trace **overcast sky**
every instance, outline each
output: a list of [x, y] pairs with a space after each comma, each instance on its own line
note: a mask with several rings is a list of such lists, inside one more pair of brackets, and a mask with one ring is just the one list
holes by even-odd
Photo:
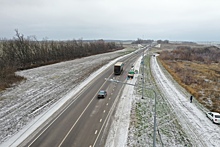
[[94, 40], [99, 39], [121, 39], [125, 40], [130, 39], [134, 40], [138, 38], [155, 40], [162, 39], [181, 41], [220, 41], [220, 0], [0, 0], [0, 38], [13, 38], [15, 35], [15, 29], [26, 36], [30, 36], [35, 35], [39, 41], [44, 38], [56, 40], [62, 40], [77, 39], [81, 38], [85, 40], [90, 39]]

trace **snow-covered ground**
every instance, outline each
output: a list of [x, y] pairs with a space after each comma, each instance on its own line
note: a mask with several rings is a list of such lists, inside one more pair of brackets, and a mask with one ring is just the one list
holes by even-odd
[[202, 146], [200, 147], [206, 146], [211, 147], [211, 146], [215, 147], [219, 147], [220, 145], [220, 128], [218, 125], [214, 124], [206, 117], [205, 112], [204, 112], [200, 109], [199, 109], [197, 105], [193, 103], [190, 103], [189, 100], [190, 95], [185, 94], [178, 89], [176, 87], [164, 74], [160, 68], [155, 57], [152, 60], [152, 70], [155, 76], [156, 82], [159, 86], [161, 90], [166, 96], [168, 101], [177, 115], [178, 119], [178, 120], [183, 128], [185, 128], [185, 131], [193, 142], [195, 146]]
[[26, 137], [38, 127], [42, 123], [64, 104], [67, 100], [73, 96], [101, 72], [121, 58], [122, 55], [128, 54], [132, 50], [128, 49], [92, 56], [74, 60], [41, 67], [18, 72], [16, 73], [28, 79], [13, 87], [8, 89], [0, 94], [1, 101], [0, 102], [0, 146], [16, 146]]
[[[161, 103], [164, 106], [163, 102], [166, 102], [172, 111], [166, 116], [170, 116], [169, 121], [164, 118], [166, 123], [162, 124], [161, 118], [157, 117], [157, 130], [163, 130], [160, 128], [164, 128], [163, 131], [167, 128], [169, 132], [168, 135], [161, 131], [161, 133], [157, 133], [157, 142], [157, 146], [187, 146], [210, 147], [220, 147], [220, 128], [218, 125], [214, 124], [206, 117], [205, 113], [206, 109], [194, 101], [193, 103], [190, 103], [189, 100], [190, 95], [176, 84], [174, 84], [172, 80], [166, 77], [159, 65], [155, 57], [152, 57], [151, 62], [151, 70], [154, 76], [156, 85], [157, 85], [163, 95], [167, 99]], [[132, 127], [132, 119], [137, 119], [138, 112], [133, 113], [136, 116], [132, 116], [131, 111], [137, 111], [138, 106], [134, 105], [132, 107], [132, 102], [137, 103], [137, 101], [142, 102], [145, 106], [145, 110], [141, 109], [142, 116], [151, 115], [154, 113], [152, 107], [152, 100], [144, 104], [144, 100], [141, 100], [141, 96], [134, 91], [134, 86], [126, 85], [124, 89], [123, 94], [119, 103], [114, 120], [113, 124], [111, 126], [110, 132], [106, 143], [106, 147], [136, 146], [152, 146], [153, 136], [153, 130], [153, 126], [151, 126], [153, 119], [149, 118], [150, 119], [144, 122], [142, 118], [142, 128], [139, 129], [137, 124]], [[181, 127], [178, 128], [178, 126], [172, 124], [177, 119]], [[132, 83], [137, 83], [137, 76], [143, 77], [137, 74]], [[140, 59], [136, 63], [136, 68], [140, 68]], [[158, 107], [162, 100], [157, 97], [158, 101], [157, 105]], [[149, 113], [143, 111], [152, 111]], [[147, 126], [143, 124], [147, 122]], [[147, 133], [150, 131], [152, 133]]]
[[[120, 98], [120, 100], [118, 106], [116, 110], [116, 114], [115, 114], [113, 123], [112, 123], [106, 143], [105, 147], [122, 147], [126, 145], [127, 140], [128, 136], [128, 132], [130, 121], [130, 114], [132, 106], [132, 102], [134, 98], [135, 94], [134, 93], [134, 87], [130, 85], [125, 85], [123, 92]], [[134, 70], [138, 70], [139, 71], [141, 60], [142, 57], [140, 57], [134, 64]], [[131, 84], [135, 84], [137, 80], [138, 74], [135, 74], [133, 79], [132, 80], [128, 80], [127, 83]]]
[[[112, 65], [123, 52], [117, 52], [98, 55], [61, 63], [18, 72], [19, 75], [26, 76], [27, 80], [16, 86], [9, 89], [1, 94], [0, 109], [0, 142], [2, 147], [9, 146], [16, 146], [33, 131], [53, 113], [64, 104], [67, 100], [81, 89], [91, 80], [107, 67]], [[206, 118], [204, 112], [194, 103], [189, 103], [188, 99], [189, 95], [181, 90], [168, 78], [165, 75], [158, 64], [154, 56], [151, 61], [152, 72], [159, 88], [164, 97], [175, 114], [176, 118], [182, 127], [188, 138], [192, 142], [193, 146], [210, 146], [217, 147], [220, 143], [220, 129], [218, 125], [214, 124]], [[140, 99], [140, 94], [134, 86], [126, 85], [120, 99], [114, 119], [106, 144], [107, 147], [115, 147], [128, 146], [134, 142], [135, 142], [135, 146], [153, 146], [148, 143], [153, 141], [144, 139], [152, 137], [152, 133], [148, 128], [142, 127], [151, 135], [143, 135], [141, 139], [147, 144], [135, 140], [134, 134], [129, 134], [132, 129], [130, 125], [133, 118], [131, 113], [137, 109], [133, 105], [135, 99]], [[161, 137], [164, 142], [169, 142], [164, 145], [167, 146], [190, 146], [177, 141], [178, 137], [172, 137], [177, 135], [177, 132], [182, 132], [172, 125], [171, 126], [173, 130], [170, 130], [173, 135], [171, 137], [171, 141], [166, 141], [167, 138], [163, 136]], [[139, 102], [144, 102], [151, 112], [145, 112], [145, 116], [153, 113], [152, 100], [147, 103], [141, 100]], [[136, 74], [134, 79], [127, 82], [134, 84], [138, 82], [138, 79], [143, 75], [139, 74]], [[140, 57], [135, 64], [135, 69], [139, 70], [141, 59]], [[158, 128], [162, 127], [160, 118], [158, 120]], [[149, 120], [149, 124], [152, 125], [152, 116]], [[187, 138], [181, 134], [179, 138]], [[97, 69], [102, 66], [104, 66], [98, 70]], [[92, 75], [92, 71], [96, 71]], [[171, 120], [168, 124], [172, 124]]]

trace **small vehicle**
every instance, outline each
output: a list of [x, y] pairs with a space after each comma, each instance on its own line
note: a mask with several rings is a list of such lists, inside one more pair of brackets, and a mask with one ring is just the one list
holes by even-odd
[[214, 112], [207, 112], [206, 115], [212, 122], [213, 120], [213, 123], [217, 123], [220, 124], [220, 113]]
[[129, 71], [127, 76], [129, 80], [130, 79], [133, 79], [135, 72], [133, 71]]
[[129, 78], [127, 79], [133, 79], [135, 73], [133, 65], [132, 67], [128, 73], [127, 77]]
[[105, 98], [107, 96], [107, 92], [104, 90], [100, 90], [98, 94], [98, 98]]

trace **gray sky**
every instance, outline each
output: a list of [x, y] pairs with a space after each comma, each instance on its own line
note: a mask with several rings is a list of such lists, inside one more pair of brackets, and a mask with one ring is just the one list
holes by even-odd
[[26, 36], [30, 36], [35, 35], [38, 40], [45, 38], [56, 40], [79, 39], [79, 38], [88, 39], [137, 39], [137, 38], [158, 40], [159, 39], [190, 41], [220, 41], [220, 0], [138, 0], [0, 0], [0, 38], [11, 38], [15, 36], [15, 29]]

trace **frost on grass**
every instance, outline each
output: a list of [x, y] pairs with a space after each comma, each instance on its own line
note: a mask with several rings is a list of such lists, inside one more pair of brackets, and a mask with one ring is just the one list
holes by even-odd
[[[156, 110], [156, 119], [157, 123], [156, 128], [156, 146], [177, 146], [181, 147], [188, 146], [192, 146], [192, 144], [189, 139], [189, 138], [179, 123], [178, 123], [176, 115], [171, 107], [166, 100], [166, 96], [162, 94], [156, 86], [150, 86], [152, 87], [147, 86], [144, 88], [143, 97], [144, 97], [142, 100], [142, 87], [141, 89], [142, 81], [142, 75], [140, 75], [136, 84], [141, 86], [135, 88], [136, 94], [135, 98], [132, 103], [131, 116], [127, 145], [128, 146], [143, 147], [141, 146], [149, 147], [153, 146], [154, 121], [155, 95], [152, 90], [154, 90], [156, 94], [157, 105]], [[145, 85], [151, 85], [154, 81], [152, 80], [153, 78], [150, 72], [149, 64], [145, 63]]]
[[[220, 131], [219, 126], [212, 123], [210, 121], [206, 116], [204, 107], [194, 100], [193, 103], [189, 103], [189, 98], [190, 94], [181, 90], [180, 86], [177, 85], [175, 81], [172, 81], [172, 79], [166, 78], [170, 76], [165, 76], [166, 71], [162, 71], [162, 67], [161, 69], [158, 64], [156, 58], [155, 58], [151, 60], [153, 74], [156, 82], [158, 83], [157, 85], [163, 95], [162, 96], [163, 100], [168, 103], [170, 108], [175, 115], [172, 119], [176, 119], [180, 125], [182, 129], [188, 137], [187, 139], [191, 142], [192, 146], [211, 146], [215, 147], [219, 146], [220, 142]], [[174, 140], [179, 140], [178, 138]], [[211, 139], [215, 141], [213, 141], [209, 140]], [[189, 145], [191, 144], [187, 144], [185, 145]], [[172, 124], [173, 122], [169, 123]], [[160, 125], [159, 123], [158, 126]]]
[[24, 76], [27, 80], [22, 82], [18, 85], [13, 86], [0, 94], [0, 143], [9, 138], [21, 129], [37, 116], [50, 108], [53, 104], [59, 100], [74, 88], [81, 82], [85, 79], [93, 72], [105, 64], [117, 57], [121, 56], [119, 52], [112, 52], [114, 53], [109, 53], [92, 56], [74, 60], [41, 67], [17, 72], [18, 75]]
[[[135, 146], [140, 147], [144, 146], [149, 147], [153, 146], [153, 142], [154, 116], [154, 96], [153, 96], [151, 91], [145, 91], [144, 95], [144, 99], [141, 98], [141, 93], [137, 93], [137, 95], [132, 105], [131, 118], [127, 146]], [[157, 96], [157, 114], [156, 143], [157, 146], [177, 146], [181, 147], [188, 146], [192, 146], [188, 138], [175, 118], [175, 114], [171, 111], [168, 105], [162, 100], [161, 96]]]

